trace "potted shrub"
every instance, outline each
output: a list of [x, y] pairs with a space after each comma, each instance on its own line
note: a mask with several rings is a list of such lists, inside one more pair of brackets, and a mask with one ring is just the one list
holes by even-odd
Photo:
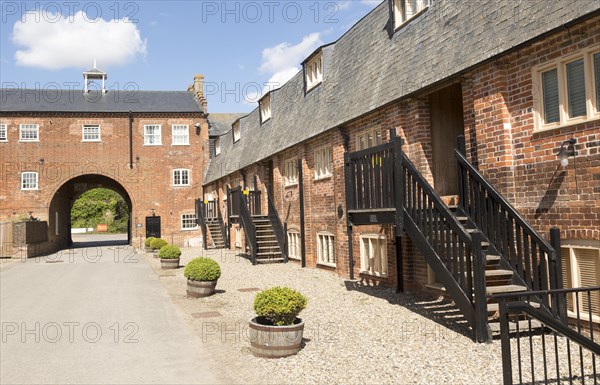
[[150, 253], [154, 250], [151, 247], [151, 242], [155, 239], [157, 239], [154, 237], [149, 237], [144, 240], [145, 251], [146, 253]]
[[276, 358], [294, 355], [301, 350], [304, 325], [304, 321], [298, 318], [298, 314], [306, 307], [307, 301], [306, 297], [300, 293], [287, 287], [275, 287], [258, 292], [254, 301], [254, 309], [257, 315], [249, 323], [249, 334], [251, 346], [251, 352], [257, 357]]
[[161, 260], [161, 269], [167, 270], [171, 269], [175, 269], [179, 268], [179, 265], [181, 252], [180, 248], [174, 245], [166, 245], [161, 248], [159, 252], [159, 256]]
[[168, 244], [168, 242], [160, 238], [155, 238], [150, 242], [150, 246], [153, 251], [155, 257], [158, 257], [158, 254], [160, 249]]
[[197, 298], [210, 296], [210, 295], [214, 294], [218, 278], [221, 276], [221, 272], [219, 264], [215, 261], [209, 258], [196, 258], [189, 262], [185, 268], [184, 275], [188, 279], [187, 284], [187, 292], [188, 296]]

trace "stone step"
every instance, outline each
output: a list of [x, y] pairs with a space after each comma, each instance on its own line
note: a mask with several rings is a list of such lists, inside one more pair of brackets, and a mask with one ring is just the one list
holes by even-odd
[[282, 257], [278, 257], [276, 258], [272, 258], [258, 259], [257, 257], [257, 263], [263, 264], [274, 263], [279, 263], [284, 262], [284, 258]]

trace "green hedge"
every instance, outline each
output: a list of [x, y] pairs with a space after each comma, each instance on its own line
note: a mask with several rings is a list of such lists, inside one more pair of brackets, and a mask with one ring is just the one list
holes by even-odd
[[254, 302], [254, 310], [259, 317], [263, 317], [278, 326], [292, 325], [300, 312], [307, 306], [307, 298], [302, 294], [287, 287], [272, 287], [274, 288], [264, 290], [256, 295]]
[[157, 238], [153, 237], [148, 237], [144, 242], [145, 247], [150, 248], [151, 248], [151, 242]]
[[164, 240], [159, 238], [156, 238], [150, 242], [150, 247], [154, 250], [159, 250], [163, 247], [169, 244], [168, 243], [168, 242]]
[[203, 257], [194, 259], [188, 263], [184, 271], [184, 276], [193, 281], [214, 281], [221, 277], [221, 270], [219, 264], [215, 261], [209, 258], [201, 258]]
[[162, 259], [177, 259], [181, 256], [181, 252], [180, 248], [174, 245], [167, 245], [163, 247], [162, 247], [159, 252], [159, 257]]

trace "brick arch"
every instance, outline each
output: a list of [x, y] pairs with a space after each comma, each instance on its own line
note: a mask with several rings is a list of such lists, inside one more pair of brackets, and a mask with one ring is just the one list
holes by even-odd
[[[46, 203], [48, 211], [49, 238], [59, 249], [67, 246], [72, 242], [70, 228], [71, 211], [73, 202], [85, 192], [97, 188], [104, 188], [112, 190], [116, 192], [123, 197], [129, 208], [129, 214], [128, 241], [132, 241], [132, 224], [135, 204], [134, 195], [126, 183], [123, 183], [110, 175], [99, 172], [94, 174], [86, 173], [82, 173], [78, 175], [72, 175], [61, 182], [58, 187], [53, 190]], [[82, 184], [80, 189], [76, 189], [78, 183]]]

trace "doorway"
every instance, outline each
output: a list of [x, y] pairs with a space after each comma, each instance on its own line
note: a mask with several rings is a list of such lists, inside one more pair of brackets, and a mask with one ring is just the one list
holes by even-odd
[[462, 88], [459, 82], [429, 95], [431, 130], [432, 152], [432, 159], [433, 163], [432, 170], [435, 191], [442, 196], [453, 196], [458, 195], [457, 164], [454, 153], [457, 137], [464, 134], [464, 125], [462, 95]]

